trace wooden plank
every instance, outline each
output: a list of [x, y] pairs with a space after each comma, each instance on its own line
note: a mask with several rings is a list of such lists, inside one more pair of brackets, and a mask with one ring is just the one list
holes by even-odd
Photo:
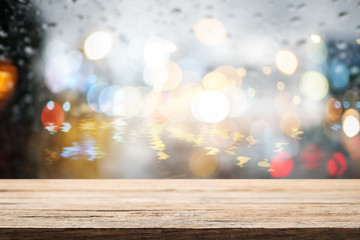
[[360, 239], [360, 180], [0, 180], [0, 239], [76, 239], [102, 239], [106, 237], [133, 239], [151, 238], [158, 239], [163, 237], [177, 239], [203, 237], [215, 239], [224, 238], [252, 237], [263, 238], [269, 235], [277, 239], [298, 237], [316, 239]]

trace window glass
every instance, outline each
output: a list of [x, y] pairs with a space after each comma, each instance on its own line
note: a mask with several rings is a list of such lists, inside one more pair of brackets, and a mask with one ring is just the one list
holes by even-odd
[[88, 1], [76, 0], [70, 1], [4, 0], [0, 5], [0, 177], [5, 178], [360, 178], [360, 172], [359, 93], [360, 81], [360, 2], [328, 0], [318, 1], [291, 0], [281, 1], [228, 0], [190, 1], [137, 0], [133, 1]]

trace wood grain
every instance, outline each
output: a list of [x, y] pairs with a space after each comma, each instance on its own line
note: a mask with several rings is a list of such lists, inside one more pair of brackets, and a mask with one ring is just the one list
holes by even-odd
[[166, 238], [173, 239], [193, 239], [201, 237], [211, 239], [261, 238], [272, 237], [278, 239], [300, 238], [317, 239], [360, 239], [360, 180], [0, 180], [0, 239], [7, 239], [141, 239], [145, 238], [152, 239]]

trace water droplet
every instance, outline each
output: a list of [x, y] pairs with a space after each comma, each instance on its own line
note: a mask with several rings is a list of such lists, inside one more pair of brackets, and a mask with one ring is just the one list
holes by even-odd
[[27, 103], [31, 103], [32, 101], [32, 96], [28, 94], [24, 97], [24, 101]]
[[254, 15], [256, 19], [261, 19], [262, 18], [262, 14], [258, 12], [256, 13], [254, 14], [256, 15]]
[[28, 55], [32, 55], [37, 51], [35, 50], [31, 47], [30, 46], [26, 46], [24, 49], [26, 54]]
[[174, 8], [174, 10], [173, 8], [171, 12], [174, 14], [178, 14], [182, 13], [182, 10], [179, 8]]
[[306, 42], [306, 40], [304, 39], [299, 39], [296, 44], [297, 46], [301, 46], [305, 44]]
[[297, 10], [301, 10], [307, 5], [305, 3], [301, 3], [297, 6]]
[[0, 37], [4, 38], [8, 36], [8, 33], [4, 32], [6, 31], [0, 30]]
[[300, 23], [301, 19], [300, 17], [296, 16], [292, 18], [291, 17], [290, 21], [292, 24], [296, 24]]
[[348, 15], [348, 13], [346, 12], [340, 12], [338, 15], [339, 19], [345, 19]]

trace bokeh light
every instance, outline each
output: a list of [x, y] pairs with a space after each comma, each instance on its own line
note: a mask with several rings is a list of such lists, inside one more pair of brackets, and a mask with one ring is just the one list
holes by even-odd
[[216, 68], [216, 70], [214, 71], [222, 73], [226, 76], [228, 83], [228, 87], [237, 85], [235, 86], [241, 87], [242, 83], [242, 78], [239, 74], [237, 70], [233, 67], [229, 66], [223, 66]]
[[238, 117], [246, 113], [250, 106], [250, 103], [247, 96], [245, 92], [239, 88], [231, 87], [226, 89], [226, 96], [228, 97], [229, 101], [229, 116], [232, 117]]
[[18, 73], [16, 67], [12, 65], [4, 63], [0, 63], [0, 103], [1, 103], [6, 100], [11, 96], [15, 89], [17, 83], [18, 77]]
[[301, 98], [298, 96], [294, 96], [293, 98], [293, 102], [295, 105], [299, 105], [301, 102]]
[[212, 123], [216, 123], [221, 121], [225, 119], [229, 113], [229, 104], [228, 100], [226, 96], [218, 92], [212, 91], [207, 91], [205, 92], [201, 92], [196, 95], [193, 99], [191, 103], [191, 110], [194, 117], [198, 120], [204, 122]]
[[321, 41], [321, 37], [319, 35], [315, 34], [311, 35], [310, 37], [312, 41], [312, 42], [316, 43], [320, 43]]
[[61, 105], [56, 102], [52, 101], [49, 101], [45, 107], [43, 109], [41, 115], [41, 120], [44, 126], [47, 130], [51, 132], [55, 132], [59, 130], [61, 126], [61, 125], [64, 121], [64, 112], [61, 106]]
[[152, 35], [146, 39], [143, 49], [143, 57], [144, 63], [146, 68], [161, 67], [165, 66], [169, 60], [170, 56], [170, 54], [175, 51], [174, 50], [176, 46], [170, 41], [162, 36], [158, 35]]
[[284, 82], [278, 81], [276, 85], [278, 90], [281, 91], [283, 91], [285, 89], [285, 85]]
[[297, 56], [296, 58], [295, 54], [290, 51], [286, 50], [281, 50], [276, 53], [275, 61], [276, 65], [280, 71], [281, 72], [284, 74], [288, 75], [292, 75], [296, 70], [298, 65]]
[[324, 75], [318, 72], [308, 71], [302, 75], [300, 84], [300, 88], [303, 94], [309, 99], [313, 101], [319, 101], [323, 99], [327, 94], [329, 89], [328, 81]]
[[120, 108], [122, 104], [121, 102], [121, 98], [117, 97], [120, 95], [117, 95], [121, 88], [118, 86], [114, 85], [110, 85], [103, 89], [100, 94], [98, 100], [100, 111], [109, 116], [119, 116], [121, 111]]
[[[83, 64], [83, 57], [81, 53], [77, 50], [73, 49], [65, 43], [59, 41], [55, 41], [50, 43], [47, 47], [47, 60], [45, 68], [45, 83], [48, 88], [51, 92], [56, 94], [61, 92], [67, 89], [76, 88], [81, 88], [82, 81], [84, 80], [80, 73], [80, 70]], [[92, 70], [87, 69], [88, 73]]]
[[293, 169], [294, 163], [294, 162], [290, 154], [285, 152], [277, 154], [273, 159], [272, 158], [270, 169], [272, 169], [272, 171], [270, 173], [273, 178], [284, 178], [288, 176], [289, 176]]
[[222, 43], [226, 40], [227, 36], [226, 30], [223, 24], [218, 20], [214, 18], [204, 18], [196, 23], [193, 28], [194, 35], [195, 35], [198, 40], [207, 45], [213, 46], [218, 45]]
[[333, 60], [330, 65], [329, 78], [332, 87], [336, 90], [341, 90], [345, 88], [348, 84], [350, 76], [350, 72], [346, 65], [341, 62], [337, 61], [338, 60]]
[[105, 82], [97, 82], [90, 87], [87, 93], [87, 101], [90, 108], [97, 112], [101, 112], [101, 110], [99, 104], [99, 97], [103, 89], [104, 89], [109, 86], [109, 84]]
[[238, 67], [237, 72], [240, 77], [245, 77], [247, 74], [247, 72], [245, 68], [239, 68]]
[[342, 117], [342, 123], [344, 132], [346, 136], [350, 138], [356, 136], [359, 132], [360, 128], [359, 119], [359, 114], [356, 110], [352, 109], [349, 109], [345, 111]]
[[87, 37], [84, 43], [84, 51], [88, 59], [93, 60], [99, 60], [103, 58], [108, 55], [111, 49], [113, 44], [113, 40], [112, 35], [106, 32], [99, 31], [91, 34]]
[[263, 69], [264, 74], [266, 75], [270, 75], [272, 73], [272, 69], [268, 66], [264, 66]]
[[212, 174], [214, 173], [218, 166], [218, 163], [216, 155], [208, 155], [204, 150], [198, 149], [194, 149], [191, 154], [191, 156], [189, 160], [189, 166], [192, 173], [197, 176], [202, 177], [208, 177]]
[[152, 85], [154, 89], [158, 91], [169, 90], [176, 88], [180, 83], [182, 79], [182, 72], [179, 66], [174, 62], [169, 61], [166, 64], [149, 68], [148, 69], [149, 71], [144, 73], [144, 77], [146, 82], [149, 82], [151, 86]]
[[326, 107], [326, 114], [328, 119], [333, 121], [338, 119], [341, 115], [343, 110], [342, 105], [339, 100], [338, 100], [334, 98], [330, 98], [327, 102]]
[[225, 74], [217, 71], [213, 71], [215, 72], [211, 72], [205, 75], [203, 79], [203, 85], [205, 90], [212, 91], [220, 91], [229, 86], [230, 86], [228, 79]]
[[327, 166], [328, 172], [331, 177], [339, 177], [344, 174], [345, 171], [347, 167], [347, 161], [345, 157], [342, 153], [338, 152], [334, 153], [333, 153], [330, 159], [328, 159]]

